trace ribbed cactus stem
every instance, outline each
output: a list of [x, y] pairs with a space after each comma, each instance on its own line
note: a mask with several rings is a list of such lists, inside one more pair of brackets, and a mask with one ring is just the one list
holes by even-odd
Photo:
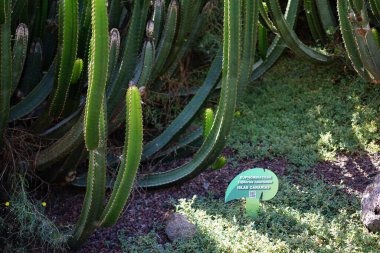
[[59, 118], [64, 110], [69, 93], [73, 69], [76, 58], [78, 43], [78, 2], [75, 0], [59, 0], [59, 5], [59, 63], [57, 71], [57, 79], [56, 86], [49, 110], [50, 116], [54, 118]]
[[105, 102], [101, 107], [99, 114], [100, 119], [98, 127], [100, 140], [99, 145], [96, 149], [89, 152], [89, 166], [87, 178], [87, 185], [85, 197], [80, 216], [69, 241], [70, 247], [76, 247], [85, 241], [93, 232], [96, 228], [101, 214], [104, 207], [104, 198], [106, 186], [106, 151], [107, 135], [106, 113]]
[[0, 4], [0, 146], [3, 140], [3, 135], [8, 122], [9, 113], [10, 109], [10, 103], [12, 84], [12, 67], [11, 44], [11, 0], [2, 0]]
[[266, 59], [267, 53], [269, 46], [269, 41], [268, 32], [264, 26], [260, 24], [259, 26], [258, 37], [258, 45], [259, 53], [260, 57], [264, 60]]
[[237, 98], [237, 94], [239, 79], [240, 60], [241, 54], [241, 21], [242, 5], [241, 1], [229, 0], [224, 0], [224, 32], [223, 55], [223, 73], [221, 93], [215, 120], [210, 132], [202, 145], [189, 163], [169, 171], [144, 175], [138, 183], [142, 187], [153, 188], [167, 186], [190, 179], [196, 176], [213, 164], [223, 149], [232, 125]]
[[85, 125], [84, 129], [85, 143], [88, 150], [92, 150], [97, 148], [99, 144], [99, 131], [98, 127], [100, 118], [99, 113], [104, 96], [108, 73], [109, 45], [108, 23], [107, 10], [107, 0], [92, 0], [92, 31], [90, 56], [88, 68], [88, 85], [87, 98], [85, 108]]
[[220, 156], [213, 164], [211, 167], [213, 170], [217, 170], [222, 168], [227, 164], [227, 160], [225, 156]]
[[100, 225], [104, 227], [109, 227], [115, 224], [123, 209], [132, 190], [138, 167], [139, 167], [142, 152], [143, 134], [142, 112], [141, 99], [139, 90], [136, 86], [132, 86], [127, 90], [126, 101], [126, 129], [123, 155], [122, 157], [122, 161], [119, 168], [118, 173], [111, 196], [104, 211], [101, 218]]
[[207, 108], [204, 113], [204, 121], [203, 134], [205, 138], [208, 136], [211, 130], [214, 120], [214, 113], [212, 109], [211, 108]]
[[81, 76], [83, 69], [83, 60], [81, 59], [76, 59], [74, 63], [72, 74], [71, 83], [74, 84], [78, 83], [79, 80]]
[[13, 93], [15, 89], [16, 89], [21, 77], [23, 71], [27, 53], [28, 42], [29, 36], [29, 32], [27, 27], [24, 23], [20, 23], [16, 30], [15, 41], [13, 48], [13, 56], [12, 83], [12, 88], [11, 93]]

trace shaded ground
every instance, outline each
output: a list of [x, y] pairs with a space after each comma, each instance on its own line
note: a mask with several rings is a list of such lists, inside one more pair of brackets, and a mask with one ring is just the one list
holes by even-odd
[[[163, 244], [168, 243], [168, 239], [163, 231], [165, 220], [170, 213], [175, 211], [174, 202], [179, 199], [191, 199], [196, 195], [200, 197], [211, 197], [218, 200], [223, 201], [226, 188], [231, 180], [242, 171], [256, 167], [266, 168], [272, 170], [279, 176], [280, 182], [283, 176], [290, 176], [287, 159], [282, 158], [258, 161], [243, 160], [236, 166], [231, 164], [218, 171], [208, 170], [193, 180], [182, 185], [154, 191], [144, 191], [140, 189], [135, 190], [122, 217], [114, 227], [107, 229], [98, 229], [88, 242], [74, 252], [91, 252], [95, 249], [99, 252], [122, 252], [119, 236], [122, 230], [124, 237], [129, 237], [148, 234], [153, 229], [157, 231], [158, 243]], [[327, 182], [342, 188], [349, 193], [360, 194], [371, 181], [371, 176], [380, 172], [380, 155], [351, 157], [342, 155], [334, 162], [327, 162], [319, 163], [308, 171], [315, 171], [319, 178], [323, 178]], [[55, 218], [57, 222], [63, 225], [73, 224], [78, 216], [81, 209], [81, 205], [84, 195], [82, 190], [72, 189], [55, 190], [47, 209], [50, 216]], [[298, 173], [291, 169], [295, 181]]]
[[[194, 195], [207, 197], [211, 194], [216, 198], [223, 199], [225, 191], [229, 183], [236, 175], [245, 170], [255, 167], [264, 167], [272, 170], [279, 175], [284, 175], [287, 163], [285, 159], [279, 159], [270, 161], [243, 161], [237, 168], [233, 168], [229, 165], [222, 169], [217, 171], [208, 170], [196, 178], [179, 186], [170, 187], [170, 188], [152, 191], [145, 191], [141, 189], [135, 189], [129, 201], [126, 210], [115, 226], [109, 229], [98, 229], [89, 241], [75, 252], [87, 252], [96, 249], [101, 249], [105, 251], [111, 249], [117, 251], [121, 250], [117, 235], [118, 231], [126, 229], [128, 236], [134, 236], [148, 233], [155, 227], [163, 225], [167, 216], [174, 211], [173, 200], [185, 198], [191, 199]], [[75, 188], [63, 189], [62, 188], [53, 190], [52, 202], [47, 209], [49, 216], [54, 217], [57, 222], [62, 225], [67, 225], [72, 224], [79, 215], [84, 195], [83, 191]], [[169, 240], [164, 233], [160, 234], [163, 244]]]
[[348, 193], [352, 193], [358, 196], [363, 193], [367, 185], [371, 183], [376, 175], [380, 172], [380, 154], [376, 153], [371, 155], [349, 156], [341, 154], [337, 156], [336, 160], [332, 162], [321, 162], [314, 166], [315, 171], [318, 176], [325, 181], [330, 184], [336, 186], [342, 186]]

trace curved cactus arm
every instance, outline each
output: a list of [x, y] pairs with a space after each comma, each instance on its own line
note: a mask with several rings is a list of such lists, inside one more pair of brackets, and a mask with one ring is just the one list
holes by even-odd
[[142, 160], [146, 160], [148, 159], [160, 150], [166, 146], [177, 136], [182, 133], [182, 132], [194, 118], [199, 111], [202, 107], [208, 97], [217, 84], [221, 74], [222, 64], [222, 51], [221, 51], [214, 60], [212, 65], [204, 82], [204, 83], [191, 100], [177, 117], [160, 135], [150, 142], [144, 145]]
[[[268, 3], [273, 17], [273, 21], [276, 27], [282, 38], [290, 49], [304, 58], [312, 62], [319, 63], [331, 63], [332, 57], [328, 55], [324, 54], [312, 49], [301, 42], [293, 30], [286, 21], [283, 14], [280, 6], [278, 0], [269, 0]], [[292, 1], [294, 0], [289, 0]]]
[[217, 112], [211, 131], [198, 151], [190, 162], [182, 166], [172, 170], [161, 173], [145, 174], [138, 182], [139, 186], [149, 188], [168, 186], [194, 177], [204, 170], [215, 161], [223, 149], [232, 124], [236, 104], [237, 92], [237, 87], [239, 79], [240, 57], [241, 53], [240, 48], [240, 41], [241, 25], [240, 27], [241, 2], [232, 0], [224, 0], [224, 37], [223, 54], [224, 58], [223, 63], [223, 76], [221, 94]]
[[273, 32], [277, 32], [276, 28], [270, 18], [268, 14], [268, 8], [265, 2], [262, 1], [264, 0], [259, 0], [258, 6], [259, 8], [260, 17], [260, 21], [264, 27], [265, 26], [268, 30], [270, 30]]
[[44, 76], [40, 82], [25, 98], [15, 105], [11, 107], [10, 112], [9, 118], [9, 122], [20, 119], [30, 113], [46, 100], [46, 99], [52, 91], [54, 87], [54, 74], [56, 62], [55, 64], [55, 60], [50, 67], [48, 71]]
[[346, 0], [337, 0], [337, 6], [341, 31], [346, 51], [351, 62], [354, 68], [359, 75], [365, 80], [370, 81], [370, 77], [364, 68], [363, 63], [360, 57], [360, 54], [357, 48], [355, 37], [353, 33], [353, 27], [349, 19], [349, 8], [348, 4]]
[[357, 3], [357, 7], [359, 6], [363, 6], [361, 10], [359, 15], [355, 12], [360, 10], [353, 11], [353, 6], [348, 10], [348, 14], [351, 18], [349, 20], [353, 28], [353, 33], [355, 40], [360, 56], [362, 62], [364, 67], [370, 76], [372, 82], [376, 83], [380, 83], [380, 52], [373, 34], [370, 27], [367, 13], [367, 9], [364, 4]]
[[315, 0], [304, 0], [303, 3], [304, 8], [306, 15], [308, 26], [312, 35], [313, 39], [316, 41], [320, 41], [322, 40], [324, 36], [324, 32], [319, 15]]
[[87, 179], [87, 188], [81, 213], [73, 232], [69, 242], [70, 247], [75, 247], [82, 243], [90, 236], [97, 226], [97, 224], [100, 219], [104, 206], [104, 199], [106, 187], [106, 168], [107, 164], [106, 160], [107, 136], [106, 111], [104, 102], [101, 107], [98, 126], [99, 132], [99, 144], [97, 148], [89, 152], [89, 165]]
[[111, 82], [107, 89], [107, 102], [109, 117], [112, 117], [115, 110], [120, 104], [120, 103], [124, 103], [123, 97], [128, 87], [129, 82], [133, 79], [135, 68], [138, 58], [138, 53], [140, 48], [140, 44], [143, 38], [145, 27], [146, 21], [147, 21], [149, 5], [151, 1], [149, 0], [142, 0], [138, 1], [134, 1], [133, 10], [127, 37], [125, 40], [125, 46], [123, 52], [122, 58], [120, 64], [116, 67], [118, 68], [117, 72], [111, 80]]
[[182, 137], [177, 141], [175, 145], [163, 151], [159, 152], [151, 158], [150, 159], [149, 161], [161, 161], [165, 162], [174, 160], [175, 159], [188, 157], [190, 153], [196, 151], [201, 145], [203, 141], [204, 133], [203, 135], [204, 131], [202, 128], [198, 128], [198, 129]]
[[101, 218], [100, 225], [104, 227], [109, 227], [115, 224], [122, 211], [131, 192], [136, 175], [140, 162], [142, 151], [143, 132], [142, 113], [140, 93], [136, 86], [132, 86], [127, 90], [126, 103], [127, 106], [126, 111], [126, 129], [123, 156], [122, 161], [119, 168], [118, 173], [111, 196], [102, 214]]
[[331, 33], [337, 26], [337, 21], [333, 12], [333, 9], [331, 5], [329, 0], [318, 0], [315, 2], [316, 4], [322, 25], [327, 34]]
[[0, 4], [0, 144], [3, 140], [3, 135], [8, 122], [9, 113], [10, 107], [10, 103], [12, 84], [12, 67], [11, 44], [11, 0], [3, 0]]
[[52, 118], [59, 118], [65, 109], [65, 104], [68, 98], [74, 65], [75, 63], [78, 45], [78, 2], [75, 0], [59, 0], [59, 22], [59, 52], [58, 59], [59, 63], [57, 73], [57, 81], [53, 97], [49, 109], [49, 113]]
[[12, 86], [11, 93], [12, 95], [15, 90], [20, 80], [23, 71], [27, 53], [28, 42], [29, 36], [29, 32], [27, 26], [22, 23], [16, 28], [15, 42], [13, 46], [13, 63], [12, 68], [13, 66], [12, 73]]
[[[267, 51], [267, 55], [264, 60], [260, 60], [254, 64], [253, 71], [250, 78], [251, 82], [255, 81], [263, 75], [266, 71], [272, 67], [282, 54], [286, 47], [284, 42], [278, 34], [274, 39], [271, 45]], [[288, 3], [285, 14], [285, 18], [290, 27], [293, 28], [297, 17], [299, 2], [299, 0], [293, 1], [288, 1]]]
[[34, 165], [37, 171], [43, 171], [50, 166], [62, 159], [70, 153], [74, 149], [83, 143], [83, 121], [84, 115], [82, 114], [78, 121], [75, 124], [66, 134], [52, 145], [36, 154], [36, 158], [34, 162]]
[[54, 139], [58, 139], [62, 137], [74, 126], [81, 116], [84, 106], [84, 102], [82, 102], [79, 106], [79, 108], [71, 114], [62, 120], [45, 131], [39, 134], [39, 136]]
[[104, 96], [107, 79], [107, 75], [109, 55], [108, 21], [106, 5], [107, 4], [105, 0], [92, 0], [92, 26], [91, 49], [88, 73], [88, 85], [87, 98], [85, 108], [85, 124], [84, 134], [86, 147], [88, 150], [92, 150], [98, 147], [99, 143], [99, 129], [96, 127], [99, 123], [99, 113], [102, 102]]

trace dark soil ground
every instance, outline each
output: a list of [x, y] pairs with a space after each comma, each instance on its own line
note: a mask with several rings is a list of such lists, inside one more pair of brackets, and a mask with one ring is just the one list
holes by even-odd
[[[174, 209], [171, 199], [191, 198], [195, 195], [208, 197], [211, 193], [214, 198], [223, 199], [228, 184], [236, 175], [245, 170], [256, 167], [267, 168], [276, 173], [281, 181], [281, 176], [289, 176], [293, 178], [294, 174], [288, 171], [289, 164], [283, 157], [271, 160], [244, 160], [239, 162], [237, 166], [230, 164], [218, 171], [208, 170], [192, 180], [178, 186], [152, 191], [147, 191], [140, 189], [135, 189], [129, 201], [126, 210], [115, 226], [107, 229], [98, 229], [86, 243], [78, 249], [70, 252], [95, 252], [111, 252], [122, 252], [118, 238], [118, 231], [125, 230], [127, 236], [134, 236], [148, 233], [155, 227], [165, 225], [165, 220]], [[339, 155], [335, 162], [322, 162], [309, 169], [326, 182], [335, 186], [343, 187], [343, 190], [350, 194], [360, 195], [376, 174], [380, 172], [380, 153], [372, 156], [355, 156]], [[69, 225], [74, 223], [79, 215], [84, 195], [83, 189], [67, 187], [53, 190], [47, 209], [48, 215], [62, 225]], [[159, 233], [160, 243], [164, 243], [168, 241], [163, 229], [158, 229]], [[225, 154], [231, 154], [231, 150], [226, 150]]]

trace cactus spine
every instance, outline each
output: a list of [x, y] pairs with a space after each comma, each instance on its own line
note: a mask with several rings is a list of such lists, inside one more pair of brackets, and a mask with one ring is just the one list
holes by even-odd
[[90, 55], [88, 71], [88, 83], [87, 99], [85, 107], [85, 122], [84, 131], [85, 143], [88, 150], [92, 150], [97, 148], [99, 144], [99, 129], [93, 126], [98, 126], [100, 118], [99, 113], [101, 108], [106, 86], [109, 54], [108, 21], [106, 5], [107, 4], [105, 0], [91, 0], [92, 10], [92, 19], [91, 23], [92, 31]]
[[132, 86], [127, 90], [126, 103], [126, 125], [125, 138], [122, 162], [119, 168], [117, 177], [114, 185], [114, 189], [108, 203], [103, 212], [100, 225], [104, 227], [108, 227], [114, 225], [120, 215], [132, 189], [132, 188], [140, 162], [142, 151], [143, 132], [141, 100], [139, 91], [136, 86]]
[[23, 71], [26, 58], [27, 52], [29, 33], [27, 26], [22, 23], [17, 27], [16, 31], [15, 42], [13, 48], [13, 63], [12, 68], [13, 66], [12, 73], [12, 88], [11, 93], [13, 93], [17, 86], [20, 80]]
[[58, 55], [59, 62], [57, 74], [57, 83], [50, 107], [49, 112], [51, 117], [55, 118], [59, 118], [64, 110], [66, 101], [69, 94], [70, 87], [78, 46], [78, 2], [75, 0], [59, 0], [59, 5], [59, 57]]

